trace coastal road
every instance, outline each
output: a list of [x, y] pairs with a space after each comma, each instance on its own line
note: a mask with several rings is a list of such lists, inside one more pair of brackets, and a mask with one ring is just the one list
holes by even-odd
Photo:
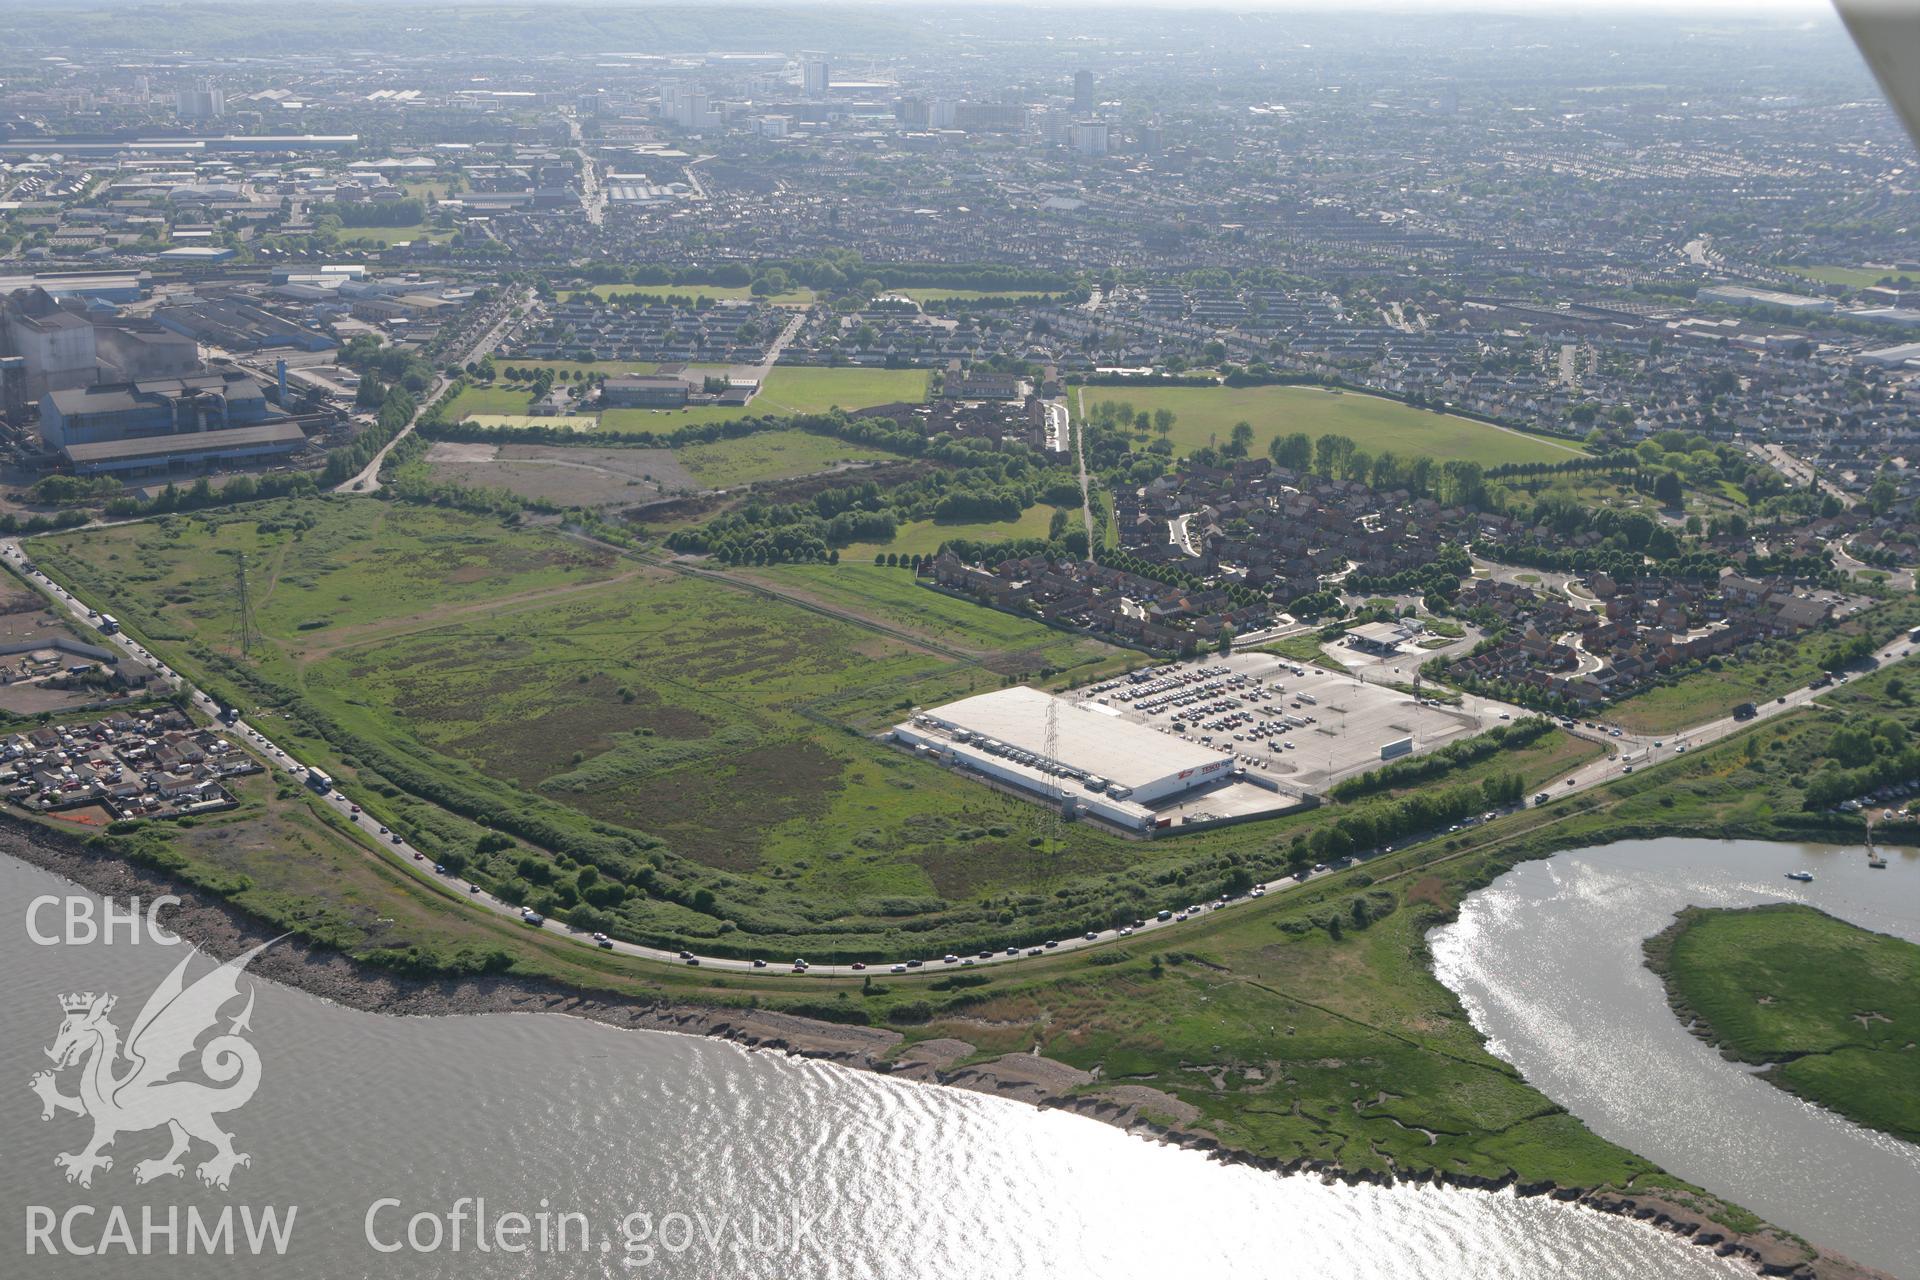
[[[893, 977], [926, 976], [957, 968], [1009, 964], [1028, 957], [1075, 950], [1173, 928], [1193, 919], [1307, 885], [1344, 868], [1351, 860], [1316, 867], [1299, 878], [1281, 877], [1252, 887], [1247, 893], [1197, 902], [1163, 920], [1156, 916], [1025, 947], [1008, 947], [966, 955], [905, 955], [842, 965], [800, 964], [804, 957], [748, 958], [701, 956], [596, 937], [549, 918], [535, 922], [522, 909], [488, 894], [470, 881], [434, 866], [429, 856], [335, 789], [314, 787], [311, 768], [252, 721], [236, 717], [227, 729], [270, 769], [300, 783], [383, 856], [417, 877], [492, 914], [566, 940], [647, 961], [736, 972], [786, 973], [822, 977], [851, 977], [880, 972]], [[1723, 738], [1750, 723], [1780, 715], [1811, 703], [1821, 691], [1808, 685], [1758, 707], [1752, 722], [1723, 717], [1659, 738], [1574, 726], [1575, 734], [1607, 743], [1620, 754], [1582, 766], [1541, 788], [1555, 799], [1597, 786], [1626, 772]], [[29, 564], [17, 537], [0, 539], [0, 563], [77, 621], [93, 627], [101, 615]], [[122, 630], [106, 638], [115, 647], [149, 665], [208, 719], [217, 721], [223, 708]], [[1903, 636], [1875, 653], [1877, 664], [1907, 658], [1911, 645]], [[1409, 845], [1443, 832], [1428, 832], [1405, 838]]]

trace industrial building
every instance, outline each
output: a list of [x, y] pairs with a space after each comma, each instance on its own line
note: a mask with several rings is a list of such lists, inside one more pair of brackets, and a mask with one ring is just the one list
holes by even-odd
[[268, 404], [263, 389], [253, 377], [232, 371], [50, 391], [41, 401], [42, 433], [46, 443], [78, 474], [163, 470], [209, 463], [253, 461], [290, 454], [305, 446], [306, 438], [299, 425]]
[[[165, 330], [150, 320], [117, 316], [107, 304], [78, 297], [58, 298], [37, 285], [0, 296], [0, 356], [18, 357], [22, 363], [20, 394], [25, 401], [39, 400], [53, 390], [89, 387], [102, 379], [129, 381], [186, 374], [200, 369], [198, 347], [191, 339]], [[8, 408], [9, 420], [17, 418], [17, 408]]]
[[[310, 352], [330, 349], [338, 344], [326, 333], [302, 326], [265, 310], [243, 295], [194, 297], [156, 309], [152, 317], [157, 324], [194, 341], [234, 351], [253, 351], [271, 347], [287, 347]], [[338, 293], [337, 284], [322, 296]]]
[[[1138, 723], [1103, 705], [1061, 698], [1023, 685], [974, 696], [924, 712], [894, 729], [895, 740], [1048, 798], [1057, 797], [1076, 808], [1128, 828], [1145, 829], [1158, 823], [1153, 807], [1198, 788], [1226, 781], [1234, 776], [1235, 760], [1230, 752], [1184, 741]], [[1052, 753], [1048, 753], [1049, 720], [1054, 736]]]
[[1831, 313], [1836, 309], [1833, 299], [1737, 285], [1701, 287], [1696, 293], [1694, 301], [1704, 304], [1719, 304], [1740, 307], [1760, 306], [1809, 313]]
[[645, 375], [621, 375], [607, 379], [601, 389], [602, 404], [609, 407], [658, 408], [680, 408], [688, 404], [689, 386], [683, 379], [673, 376]]
[[37, 286], [8, 294], [0, 303], [0, 354], [22, 357], [25, 371], [24, 394], [28, 400], [39, 399], [53, 389], [85, 387], [97, 379], [97, 357], [94, 324], [83, 301], [75, 300], [65, 304]]

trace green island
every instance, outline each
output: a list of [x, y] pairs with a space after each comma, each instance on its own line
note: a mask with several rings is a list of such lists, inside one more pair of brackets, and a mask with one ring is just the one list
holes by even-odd
[[1920, 1138], [1920, 945], [1853, 926], [1815, 909], [1792, 903], [1736, 910], [1690, 908], [1645, 946], [1649, 965], [1664, 978], [1675, 1013], [1690, 1022], [1695, 1033], [1735, 1060], [1767, 1067], [1760, 1078], [1862, 1124], [1914, 1143]]

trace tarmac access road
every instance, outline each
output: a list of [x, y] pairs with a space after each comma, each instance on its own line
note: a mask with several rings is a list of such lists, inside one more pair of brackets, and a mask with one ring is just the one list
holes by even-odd
[[[450, 380], [443, 375], [437, 375], [427, 394], [419, 400], [414, 415], [386, 446], [379, 450], [360, 472], [335, 487], [334, 492], [367, 495], [377, 492], [381, 485], [379, 473], [388, 453], [411, 433], [421, 418], [448, 387]], [[531, 302], [532, 294], [526, 293], [506, 305], [499, 320], [474, 341], [458, 364], [464, 365], [478, 360], [491, 353], [512, 323], [522, 315]]]

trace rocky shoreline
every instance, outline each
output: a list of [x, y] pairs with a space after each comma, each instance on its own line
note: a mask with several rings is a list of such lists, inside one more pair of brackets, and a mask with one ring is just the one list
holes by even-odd
[[[958, 1065], [975, 1047], [958, 1039], [926, 1041], [900, 1050], [901, 1035], [882, 1028], [841, 1025], [768, 1010], [699, 1007], [605, 995], [586, 995], [550, 984], [487, 976], [455, 979], [416, 978], [387, 971], [290, 939], [264, 953], [250, 965], [252, 973], [360, 1011], [403, 1016], [441, 1016], [498, 1012], [547, 1012], [582, 1017], [613, 1026], [724, 1038], [751, 1049], [783, 1052], [901, 1078], [990, 1094], [1100, 1120], [1139, 1135], [1205, 1153], [1213, 1159], [1283, 1174], [1318, 1176], [1325, 1181], [1386, 1186], [1402, 1182], [1543, 1197], [1641, 1221], [1724, 1256], [1744, 1258], [1762, 1275], [1809, 1280], [1894, 1280], [1886, 1274], [1819, 1250], [1808, 1260], [1808, 1246], [1768, 1227], [1750, 1235], [1727, 1232], [1689, 1208], [1662, 1198], [1538, 1182], [1432, 1173], [1409, 1175], [1356, 1171], [1314, 1160], [1263, 1157], [1226, 1147], [1211, 1135], [1183, 1127], [1197, 1117], [1187, 1103], [1147, 1086], [1118, 1085], [1096, 1094], [1073, 1093], [1096, 1078], [1074, 1067], [1034, 1054], [1011, 1054], [990, 1061]], [[0, 851], [103, 896], [175, 894], [182, 904], [168, 915], [169, 927], [216, 958], [229, 958], [271, 937], [266, 927], [219, 899], [148, 868], [136, 866], [11, 816], [0, 816]]]

